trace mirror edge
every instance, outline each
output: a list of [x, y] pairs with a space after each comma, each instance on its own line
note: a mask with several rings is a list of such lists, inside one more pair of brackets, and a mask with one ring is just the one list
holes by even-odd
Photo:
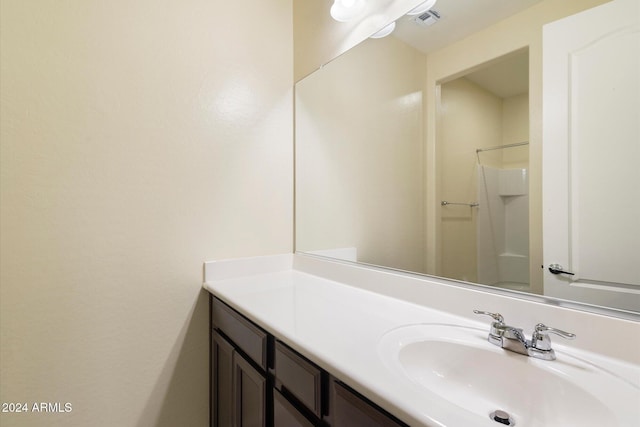
[[546, 296], [505, 289], [500, 289], [485, 285], [462, 281], [443, 277], [420, 273], [373, 264], [360, 261], [356, 262], [300, 251], [294, 250], [294, 254], [351, 266], [363, 267], [376, 271], [398, 274], [409, 277], [448, 282], [445, 284], [456, 287], [486, 292], [490, 294], [505, 296], [548, 305], [563, 308], [630, 321], [640, 322], [640, 313], [607, 307], [567, 300]]

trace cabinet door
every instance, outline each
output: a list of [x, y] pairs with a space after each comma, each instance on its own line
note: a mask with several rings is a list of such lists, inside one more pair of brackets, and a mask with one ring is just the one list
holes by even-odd
[[338, 382], [334, 381], [333, 388], [332, 427], [404, 427], [404, 424], [394, 419], [343, 385]]
[[211, 427], [232, 427], [233, 401], [233, 347], [219, 334], [215, 331], [212, 331], [211, 352], [211, 407]]
[[234, 376], [233, 380], [234, 389], [233, 393], [235, 406], [234, 411], [235, 418], [233, 423], [237, 427], [266, 427], [266, 404], [267, 386], [265, 377], [250, 365], [239, 353], [235, 352], [233, 355]]
[[217, 298], [212, 298], [211, 303], [211, 311], [212, 327], [223, 332], [226, 337], [238, 348], [240, 349], [264, 371], [268, 370], [268, 334], [263, 330], [239, 313], [228, 306]]

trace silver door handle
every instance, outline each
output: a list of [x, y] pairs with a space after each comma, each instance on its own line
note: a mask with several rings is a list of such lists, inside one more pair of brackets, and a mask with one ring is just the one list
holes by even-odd
[[553, 274], [561, 274], [574, 275], [574, 273], [570, 272], [564, 270], [563, 266], [558, 264], [550, 264], [548, 270]]

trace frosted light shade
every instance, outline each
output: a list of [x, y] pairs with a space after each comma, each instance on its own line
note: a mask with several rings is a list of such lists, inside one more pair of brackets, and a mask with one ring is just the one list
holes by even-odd
[[381, 38], [385, 37], [393, 32], [397, 23], [393, 22], [392, 23], [386, 26], [379, 31], [369, 37], [374, 39]]
[[419, 15], [431, 9], [435, 4], [437, 0], [427, 0], [416, 7], [407, 13], [407, 15]]
[[365, 7], [365, 0], [335, 0], [330, 10], [330, 13], [333, 19], [340, 22], [346, 22], [352, 20], [363, 12]]

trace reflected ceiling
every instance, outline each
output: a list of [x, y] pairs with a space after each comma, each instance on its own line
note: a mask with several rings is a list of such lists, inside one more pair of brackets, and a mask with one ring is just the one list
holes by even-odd
[[404, 16], [396, 21], [396, 28], [393, 35], [408, 44], [425, 53], [429, 53], [470, 35], [538, 3], [542, 0], [438, 0], [433, 9], [439, 13], [442, 18], [432, 26], [426, 27], [420, 26], [413, 21], [415, 17]]
[[467, 79], [488, 91], [501, 98], [507, 98], [527, 93], [529, 88], [529, 54], [528, 50], [523, 50], [506, 56], [464, 76]]

